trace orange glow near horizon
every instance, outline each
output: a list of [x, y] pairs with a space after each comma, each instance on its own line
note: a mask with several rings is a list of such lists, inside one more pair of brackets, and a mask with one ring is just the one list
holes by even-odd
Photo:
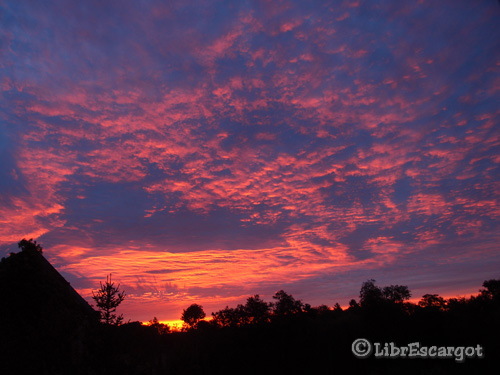
[[[251, 250], [235, 250], [231, 251], [213, 250], [183, 254], [163, 252], [126, 250], [109, 256], [84, 257], [85, 249], [59, 249], [61, 254], [76, 256], [71, 259], [71, 265], [61, 268], [62, 271], [78, 275], [80, 269], [85, 269], [85, 277], [97, 284], [110, 272], [117, 285], [128, 294], [122, 306], [123, 310], [136, 319], [147, 322], [155, 316], [162, 322], [178, 323], [183, 309], [194, 303], [201, 303], [208, 317], [214, 312], [227, 306], [234, 307], [253, 294], [260, 294], [268, 303], [272, 301], [270, 293], [264, 294], [261, 285], [280, 285], [305, 280], [312, 275], [328, 274], [332, 272], [343, 273], [351, 271], [374, 269], [395, 261], [389, 246], [378, 257], [362, 262], [352, 262], [340, 249], [336, 256], [332, 249], [327, 253], [331, 258], [331, 262], [325, 262], [324, 254], [314, 256], [305, 249], [300, 257], [304, 260], [309, 256], [308, 262], [298, 267], [295, 263], [283, 264], [279, 256], [298, 256], [298, 250], [289, 248], [264, 249], [259, 251]], [[464, 288], [451, 292], [447, 290], [442, 294], [435, 290], [426, 289], [420, 294], [437, 293], [446, 299], [477, 294], [480, 285], [470, 288]], [[306, 295], [301, 297], [304, 303], [335, 305], [339, 301], [345, 309], [350, 298], [358, 299], [359, 288], [351, 290], [351, 295], [343, 301], [323, 300], [309, 301]], [[78, 292], [90, 302], [93, 288], [78, 288]], [[418, 303], [421, 298], [414, 295], [410, 302]]]

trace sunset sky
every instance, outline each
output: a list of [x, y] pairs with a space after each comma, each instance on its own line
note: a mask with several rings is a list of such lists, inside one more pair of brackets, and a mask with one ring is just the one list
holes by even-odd
[[209, 312], [244, 302], [249, 295], [259, 294], [267, 301], [280, 288], [312, 305], [341, 303], [357, 297], [362, 282], [373, 277], [378, 285], [407, 284], [417, 299], [427, 292], [450, 296], [475, 294], [485, 279], [500, 278], [499, 183], [500, 6], [497, 0], [388, 1], [171, 1], [139, 0], [34, 1], [0, 0], [0, 256], [17, 251], [17, 241], [32, 237], [44, 246], [44, 255], [87, 300], [110, 272], [128, 295], [121, 308], [126, 320], [178, 320], [183, 308], [198, 302]]

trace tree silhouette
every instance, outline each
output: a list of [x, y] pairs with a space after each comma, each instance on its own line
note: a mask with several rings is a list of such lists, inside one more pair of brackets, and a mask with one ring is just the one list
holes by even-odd
[[418, 304], [418, 306], [429, 309], [442, 310], [445, 308], [446, 304], [446, 300], [442, 297], [437, 294], [424, 294]]
[[225, 308], [211, 314], [213, 318], [212, 320], [213, 324], [220, 327], [234, 327], [241, 326], [247, 323], [247, 320], [243, 305], [239, 305], [235, 308], [231, 308], [227, 306]]
[[328, 305], [322, 304], [318, 306], [313, 309], [319, 313], [326, 313], [332, 310], [330, 308]]
[[43, 253], [43, 251], [42, 246], [32, 239], [29, 240], [23, 239], [18, 243], [18, 247], [23, 251], [31, 251], [36, 252]]
[[170, 332], [170, 327], [166, 324], [160, 323], [156, 317], [153, 318], [153, 319], [149, 321], [149, 326], [153, 327], [158, 333], [158, 334], [162, 335], [166, 334]]
[[238, 304], [236, 308], [231, 308], [227, 307], [212, 314], [212, 324], [221, 327], [236, 327], [251, 324], [258, 324], [270, 322], [272, 304], [268, 303], [261, 299], [259, 295], [255, 295], [247, 298], [246, 305]]
[[303, 304], [301, 300], [296, 300], [293, 296], [288, 294], [282, 290], [276, 292], [276, 294], [272, 297], [277, 301], [273, 305], [274, 309], [273, 311], [276, 316], [283, 316], [292, 315], [301, 312], [303, 307]]
[[249, 323], [255, 323], [255, 324], [267, 322], [269, 320], [271, 307], [270, 304], [262, 300], [258, 294], [248, 298], [246, 303], [243, 308], [246, 315]]
[[403, 285], [392, 285], [381, 288], [375, 285], [375, 279], [370, 279], [362, 283], [360, 294], [360, 305], [363, 307], [379, 307], [386, 303], [396, 303], [400, 304], [407, 300], [411, 297], [411, 293], [408, 287]]
[[391, 302], [397, 303], [401, 303], [407, 300], [411, 297], [411, 293], [408, 287], [403, 285], [390, 285], [392, 286], [387, 286], [383, 288], [382, 293], [385, 299]]
[[360, 301], [360, 305], [363, 307], [380, 305], [380, 303], [384, 300], [384, 296], [381, 288], [375, 285], [375, 279], [370, 279], [362, 283], [359, 297]]
[[359, 303], [354, 299], [351, 299], [349, 302], [349, 307], [348, 309], [352, 311], [358, 310], [360, 307]]
[[191, 304], [187, 309], [183, 310], [183, 312], [181, 318], [189, 327], [189, 328], [193, 328], [196, 327], [197, 323], [204, 318], [205, 318], [206, 315], [204, 311], [202, 306], [197, 304]]
[[100, 282], [100, 288], [95, 294], [92, 290], [93, 297], [100, 312], [102, 321], [106, 324], [115, 325], [120, 325], [123, 321], [123, 314], [117, 315], [115, 313], [116, 309], [125, 298], [125, 292], [119, 290], [120, 284], [115, 287], [114, 283], [111, 280], [111, 274], [107, 276], [106, 283]]
[[480, 290], [481, 295], [489, 299], [500, 299], [500, 279], [496, 280], [494, 279], [490, 279], [492, 280], [488, 280], [484, 281], [482, 285], [485, 289]]

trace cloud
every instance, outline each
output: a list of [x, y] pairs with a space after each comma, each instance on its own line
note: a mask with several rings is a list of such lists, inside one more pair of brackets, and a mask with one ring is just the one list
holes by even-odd
[[[4, 167], [0, 172], [0, 244], [5, 250], [25, 236], [39, 238], [57, 263], [89, 297], [90, 285], [111, 272], [122, 278], [133, 299], [151, 308], [177, 300], [185, 302], [201, 298], [213, 307], [243, 298], [246, 292], [272, 291], [276, 285], [289, 285], [305, 295], [306, 285], [316, 285], [338, 274], [364, 274], [400, 267], [405, 261], [437, 263], [436, 247], [449, 257], [460, 242], [477, 243], [486, 260], [493, 252], [489, 239], [496, 228], [497, 159], [496, 40], [490, 36], [496, 10], [483, 1], [468, 10], [450, 2], [431, 9], [424, 3], [404, 4], [344, 2], [334, 8], [313, 3], [260, 1], [250, 5], [216, 1], [198, 6], [188, 3], [86, 3], [78, 6], [55, 3], [45, 6], [6, 2], [5, 27], [0, 35], [3, 44], [0, 117], [7, 126], [0, 133], [0, 154]], [[467, 256], [458, 254], [455, 262], [462, 263]], [[429, 267], [429, 275], [440, 271]]]

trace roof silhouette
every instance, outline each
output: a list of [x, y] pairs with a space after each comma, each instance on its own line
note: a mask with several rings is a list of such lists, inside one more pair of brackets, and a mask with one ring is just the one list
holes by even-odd
[[58, 366], [83, 365], [89, 356], [87, 343], [93, 329], [99, 321], [99, 315], [75, 290], [42, 254], [40, 247], [27, 246], [21, 251], [0, 260], [0, 330], [1, 334], [0, 347], [0, 362], [8, 374], [25, 373], [54, 374], [62, 373], [57, 370]]
[[8, 306], [10, 314], [25, 314], [26, 310], [42, 314], [50, 313], [60, 318], [60, 314], [69, 314], [80, 318], [96, 316], [96, 311], [76, 291], [39, 251], [28, 249], [12, 254], [6, 258], [2, 258], [0, 265], [0, 299], [5, 302], [4, 306]]

